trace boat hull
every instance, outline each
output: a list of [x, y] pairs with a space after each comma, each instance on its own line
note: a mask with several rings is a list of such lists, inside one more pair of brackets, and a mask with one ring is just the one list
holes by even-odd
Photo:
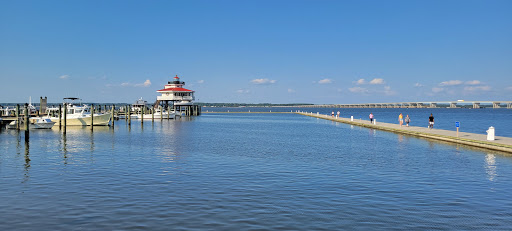
[[[159, 114], [161, 113], [155, 113], [154, 115], [154, 119], [162, 119], [162, 115], [163, 117], [163, 119], [168, 119], [166, 118], [175, 119], [176, 115], [176, 113], [170, 113], [170, 115], [166, 114], [168, 113], [163, 113], [163, 115]], [[132, 119], [142, 119], [142, 116], [139, 114], [134, 114], [129, 117]], [[153, 119], [153, 118], [152, 114], [144, 114], [143, 118], [145, 119], [143, 120], [149, 119]]]
[[[110, 122], [111, 116], [110, 114], [103, 114], [99, 115], [94, 115], [94, 118], [92, 122], [90, 116], [74, 118], [67, 118], [66, 122], [66, 126], [90, 126], [93, 122], [95, 127], [96, 126], [108, 126]], [[51, 117], [52, 122], [56, 122], [55, 126], [56, 125], [58, 126], [60, 125], [59, 120], [59, 118], [53, 117]]]
[[40, 123], [30, 124], [30, 128], [35, 129], [50, 129], [54, 126], [55, 122], [50, 122], [52, 123]]

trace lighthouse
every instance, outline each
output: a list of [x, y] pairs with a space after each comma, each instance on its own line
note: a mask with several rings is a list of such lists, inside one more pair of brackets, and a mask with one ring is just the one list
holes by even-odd
[[161, 93], [161, 95], [157, 96], [157, 100], [154, 107], [156, 107], [162, 103], [164, 103], [166, 108], [170, 105], [172, 105], [175, 111], [179, 111], [180, 113], [183, 108], [188, 115], [191, 111], [190, 115], [195, 114], [193, 113], [194, 109], [198, 108], [193, 105], [194, 97], [194, 93], [195, 91], [184, 88], [185, 82], [181, 81], [177, 74], [173, 79], [166, 84], [163, 89], [157, 90], [157, 93]]

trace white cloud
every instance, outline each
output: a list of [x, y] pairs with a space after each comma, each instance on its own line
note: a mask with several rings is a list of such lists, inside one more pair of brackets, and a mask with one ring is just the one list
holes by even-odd
[[288, 89], [288, 91], [287, 89], [288, 93], [292, 93], [297, 92], [293, 89]]
[[512, 91], [512, 86], [508, 86], [510, 87], [504, 88], [507, 90]]
[[370, 84], [376, 85], [379, 84], [383, 84], [385, 83], [383, 79], [381, 78], [374, 78], [374, 79], [370, 81]]
[[465, 89], [463, 90], [472, 92], [475, 91], [487, 91], [491, 90], [491, 87], [489, 86], [468, 86], [463, 88]]
[[147, 87], [151, 86], [151, 82], [148, 78], [142, 85], [138, 84], [135, 86], [140, 86]]
[[205, 83], [204, 82], [204, 80], [200, 80], [196, 83], [201, 84]]
[[272, 80], [265, 78], [261, 78], [263, 79], [254, 79], [250, 81], [251, 83], [256, 84], [262, 85], [263, 84], [272, 84], [276, 83], [276, 80]]
[[413, 86], [416, 87], [423, 87], [425, 86], [419, 83], [417, 83]]
[[467, 85], [477, 85], [481, 84], [481, 82], [477, 80], [471, 80], [473, 81], [468, 81], [464, 83]]
[[337, 92], [343, 92], [343, 89], [339, 88], [338, 87]]
[[67, 79], [71, 76], [67, 75], [62, 75], [58, 78], [63, 79]]
[[148, 78], [145, 82], [141, 83], [135, 84], [128, 82], [124, 82], [118, 85], [119, 84], [107, 84], [104, 86], [111, 87], [117, 86], [128, 87], [147, 87], [151, 86], [152, 83], [151, 82]]
[[246, 89], [240, 89], [236, 91], [236, 93], [243, 94], [249, 93], [250, 91]]
[[362, 85], [367, 83], [366, 82], [365, 79], [360, 79], [356, 81], [357, 86], [358, 85]]
[[135, 84], [132, 86], [139, 87], [147, 87], [151, 86], [151, 82], [148, 78], [144, 83], [136, 84]]
[[359, 87], [353, 87], [348, 89], [350, 90], [348, 91], [355, 93], [366, 93], [369, 91], [365, 88]]
[[448, 80], [450, 81], [445, 81], [440, 83], [439, 86], [452, 86], [459, 85], [463, 84], [463, 82], [459, 80]]
[[329, 84], [333, 82], [333, 80], [331, 79], [325, 78], [327, 79], [323, 79], [317, 82], [320, 84]]
[[432, 90], [432, 92], [437, 93], [444, 91], [444, 88], [433, 87]]

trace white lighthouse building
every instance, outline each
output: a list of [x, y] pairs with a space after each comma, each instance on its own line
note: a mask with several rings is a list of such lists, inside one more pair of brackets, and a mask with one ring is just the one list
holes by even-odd
[[195, 91], [183, 88], [185, 82], [180, 81], [180, 79], [177, 75], [173, 79], [173, 81], [169, 81], [164, 87], [156, 92], [161, 93], [161, 96], [157, 96], [157, 101], [154, 106], [156, 107], [162, 103], [166, 103], [165, 104], [166, 109], [171, 103], [174, 109], [174, 110], [181, 111], [181, 107], [191, 107], [193, 104], [194, 96], [194, 92]]

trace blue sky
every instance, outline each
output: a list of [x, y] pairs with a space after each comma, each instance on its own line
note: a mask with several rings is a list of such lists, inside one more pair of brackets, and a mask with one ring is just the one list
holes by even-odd
[[445, 100], [512, 100], [512, 1], [263, 1], [8, 1], [0, 0], [0, 102], [27, 102], [29, 97], [47, 96], [50, 102], [60, 102], [63, 97], [79, 97], [88, 102], [132, 102], [141, 97], [151, 102], [155, 100], [159, 89], [176, 75], [180, 76], [188, 88], [196, 91], [196, 100], [202, 102], [289, 103], [358, 103]]

